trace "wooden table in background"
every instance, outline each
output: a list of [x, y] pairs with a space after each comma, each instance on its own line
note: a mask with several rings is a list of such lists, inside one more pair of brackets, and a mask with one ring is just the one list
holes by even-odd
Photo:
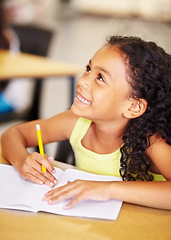
[[[171, 211], [160, 210], [124, 203], [116, 221], [103, 220], [72, 217], [58, 215], [40, 212], [38, 213], [33, 213], [21, 211], [0, 209], [0, 239], [3, 240], [49, 240], [47, 239], [54, 240], [58, 239], [61, 240], [106, 240], [129, 240], [133, 239], [144, 240], [171, 240]], [[72, 167], [72, 166], [56, 161], [55, 162], [55, 166], [65, 169]], [[7, 163], [2, 156], [0, 151], [0, 163]]]
[[68, 77], [68, 78], [70, 82], [70, 104], [72, 104], [75, 88], [74, 84], [75, 76], [81, 73], [83, 69], [82, 66], [81, 66], [74, 64], [53, 60], [47, 57], [44, 57], [31, 54], [23, 53], [12, 53], [7, 50], [4, 50], [0, 49], [0, 80], [8, 80], [14, 78], [19, 78], [23, 77], [27, 78], [54, 77], [64, 76]]

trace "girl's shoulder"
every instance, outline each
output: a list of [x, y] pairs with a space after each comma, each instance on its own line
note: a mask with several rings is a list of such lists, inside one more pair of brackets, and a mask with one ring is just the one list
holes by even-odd
[[166, 141], [166, 139], [163, 139], [159, 134], [155, 134], [151, 137], [150, 138], [150, 146], [146, 149], [146, 153], [150, 159], [153, 167], [156, 169], [156, 173], [163, 175], [167, 180], [170, 179], [171, 179], [171, 156], [171, 145], [169, 145]]
[[152, 137], [151, 135], [149, 139], [150, 141], [150, 148], [152, 146], [153, 148], [153, 145], [157, 143], [166, 142], [166, 140], [161, 137], [160, 134], [156, 133], [152, 135]]

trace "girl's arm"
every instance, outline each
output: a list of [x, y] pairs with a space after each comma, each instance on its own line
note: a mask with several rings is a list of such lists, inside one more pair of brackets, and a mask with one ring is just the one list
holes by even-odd
[[[38, 184], [42, 184], [44, 183], [52, 187], [53, 187], [56, 182], [56, 180], [53, 176], [54, 169], [49, 160], [37, 153], [28, 154], [27, 148], [36, 146], [38, 145], [36, 128], [36, 124], [40, 124], [43, 144], [46, 144], [51, 142], [60, 141], [69, 138], [73, 128], [77, 120], [77, 118], [70, 110], [63, 113], [57, 115], [49, 119], [45, 120], [38, 120], [29, 122], [14, 126], [6, 131], [2, 134], [1, 141], [2, 153], [5, 159], [11, 163], [17, 170], [22, 177]], [[46, 167], [47, 171], [46, 179], [42, 173], [41, 167], [42, 164]]]
[[74, 206], [80, 202], [84, 200], [88, 200], [105, 201], [112, 199], [117, 199], [126, 202], [146, 206], [155, 208], [171, 210], [171, 181], [161, 182], [137, 182], [133, 181], [109, 182], [103, 182], [89, 181], [78, 180], [67, 184], [62, 187], [49, 191], [45, 196], [44, 200], [48, 202], [49, 204], [53, 204], [63, 200], [72, 198], [72, 200], [67, 204], [65, 208], [70, 208]]
[[151, 159], [159, 173], [163, 175], [168, 181], [162, 182], [148, 182], [132, 181], [110, 182], [99, 182], [85, 181], [77, 180], [64, 186], [54, 190], [50, 191], [45, 195], [45, 199], [48, 203], [53, 204], [60, 201], [65, 199], [72, 198], [71, 202], [65, 208], [70, 208], [77, 204], [81, 201], [88, 199], [100, 201], [105, 201], [111, 199], [116, 199], [135, 204], [156, 208], [163, 209], [171, 210], [171, 146], [165, 143], [165, 141], [161, 139], [157, 139], [148, 150], [147, 154]]

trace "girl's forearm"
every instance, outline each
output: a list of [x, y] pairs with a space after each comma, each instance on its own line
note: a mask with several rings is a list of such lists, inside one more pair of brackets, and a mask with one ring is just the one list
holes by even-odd
[[3, 157], [18, 169], [18, 164], [19, 166], [22, 161], [22, 160], [26, 159], [26, 158], [29, 154], [26, 149], [25, 143], [17, 129], [11, 129], [2, 134], [1, 141], [1, 145]]
[[131, 203], [145, 206], [150, 207], [162, 209], [171, 210], [171, 181], [159, 182], [139, 182], [127, 181], [123, 181], [121, 182], [112, 182], [110, 185], [110, 193], [111, 199], [117, 199], [122, 200], [122, 201]]

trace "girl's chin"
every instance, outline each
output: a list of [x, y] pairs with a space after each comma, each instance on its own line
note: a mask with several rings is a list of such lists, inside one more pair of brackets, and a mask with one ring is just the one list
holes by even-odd
[[71, 111], [77, 116], [81, 117], [86, 118], [88, 117], [86, 113], [85, 109], [80, 109], [82, 108], [76, 107], [78, 106], [73, 103], [71, 107]]

